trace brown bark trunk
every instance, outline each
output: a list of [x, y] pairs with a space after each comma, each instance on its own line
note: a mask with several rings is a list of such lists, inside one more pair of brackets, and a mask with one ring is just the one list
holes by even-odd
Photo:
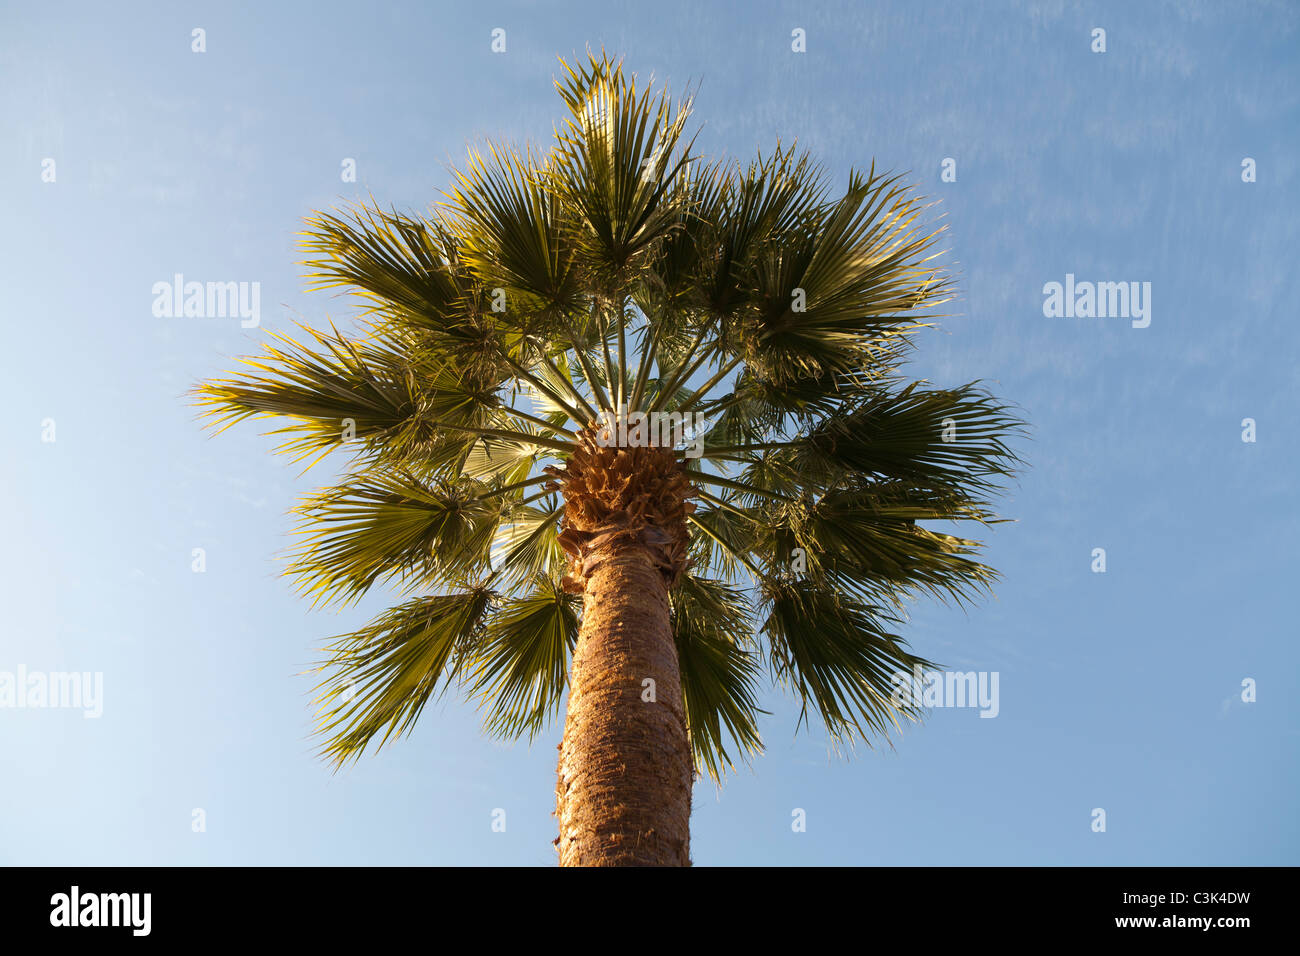
[[624, 538], [609, 542], [589, 558], [591, 570], [584, 583], [584, 612], [579, 639], [574, 653], [566, 723], [560, 750], [557, 787], [558, 847], [561, 866], [689, 865], [689, 824], [693, 767], [687, 732], [677, 655], [670, 624], [667, 584], [659, 564], [644, 543]]

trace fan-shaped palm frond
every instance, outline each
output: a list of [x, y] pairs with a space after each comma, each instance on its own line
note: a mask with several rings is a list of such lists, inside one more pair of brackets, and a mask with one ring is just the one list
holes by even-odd
[[579, 601], [562, 590], [557, 579], [539, 573], [529, 579], [530, 592], [506, 599], [491, 619], [486, 638], [478, 652], [473, 691], [488, 707], [487, 730], [502, 737], [516, 737], [527, 731], [530, 737], [539, 732], [560, 708], [567, 686], [567, 661], [578, 639]]
[[421, 597], [395, 607], [361, 630], [341, 637], [327, 648], [328, 656], [319, 669], [329, 673], [318, 687], [319, 729], [326, 739], [323, 753], [338, 763], [359, 757], [377, 736], [381, 747], [393, 733], [408, 732], [439, 684], [444, 692], [464, 664], [469, 649], [481, 644], [484, 620], [492, 597], [486, 589], [476, 588], [461, 592]]
[[756, 724], [757, 715], [762, 712], [757, 703], [759, 663], [755, 651], [751, 613], [744, 593], [717, 580], [688, 576], [672, 593], [672, 623], [681, 672], [686, 714], [696, 758], [716, 780], [721, 778], [724, 769], [733, 763], [727, 748], [729, 739], [735, 742], [742, 756], [761, 752], [761, 742]]

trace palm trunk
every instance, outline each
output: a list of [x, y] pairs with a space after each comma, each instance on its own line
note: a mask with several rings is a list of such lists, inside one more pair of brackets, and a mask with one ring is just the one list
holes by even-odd
[[584, 616], [572, 663], [570, 696], [558, 768], [557, 807], [560, 834], [557, 842], [561, 866], [689, 865], [689, 822], [693, 768], [687, 732], [677, 654], [670, 623], [667, 584], [658, 562], [644, 543], [621, 538], [590, 552], [584, 588]]

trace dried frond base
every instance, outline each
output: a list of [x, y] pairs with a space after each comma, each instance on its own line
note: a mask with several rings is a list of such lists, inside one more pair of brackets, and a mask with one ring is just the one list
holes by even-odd
[[555, 479], [552, 487], [562, 491], [566, 505], [559, 542], [573, 561], [563, 583], [566, 591], [580, 594], [599, 563], [625, 544], [646, 549], [670, 588], [687, 566], [687, 516], [696, 508], [689, 498], [693, 489], [673, 449], [661, 447], [600, 447], [591, 431], [581, 434], [578, 446], [563, 469], [550, 466], [545, 471]]

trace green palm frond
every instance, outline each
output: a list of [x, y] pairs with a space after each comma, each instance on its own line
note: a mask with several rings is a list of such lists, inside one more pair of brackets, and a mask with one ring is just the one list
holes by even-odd
[[248, 370], [241, 377], [216, 380], [202, 384], [194, 391], [205, 418], [220, 429], [256, 416], [281, 416], [294, 423], [279, 431], [296, 437], [282, 448], [299, 458], [341, 445], [351, 436], [369, 445], [394, 440], [409, 441], [419, 433], [416, 399], [402, 370], [402, 357], [381, 346], [350, 341], [338, 333], [304, 329], [319, 347], [315, 350], [278, 333], [269, 333], [281, 345], [265, 344], [263, 355], [241, 360]]
[[555, 332], [555, 318], [582, 309], [583, 301], [572, 224], [565, 222], [566, 209], [557, 196], [545, 187], [547, 160], [490, 145], [487, 155], [472, 153], [466, 171], [455, 173], [457, 182], [446, 206], [456, 218], [457, 234], [465, 238], [459, 246], [461, 257], [483, 285], [492, 289], [501, 288], [507, 291], [503, 312], [516, 317], [510, 324], [538, 335]]
[[732, 163], [693, 161], [682, 166], [677, 185], [679, 202], [674, 221], [657, 247], [647, 272], [632, 296], [643, 313], [655, 313], [663, 325], [675, 317], [679, 319], [698, 302], [696, 278], [702, 269], [709, 267], [710, 249], [709, 231], [717, 226], [721, 214], [722, 202], [730, 186]]
[[494, 735], [511, 738], [527, 733], [530, 738], [536, 735], [558, 711], [567, 689], [567, 664], [578, 637], [580, 600], [562, 591], [557, 579], [540, 573], [527, 580], [532, 592], [504, 600], [488, 623], [486, 638], [478, 651], [472, 691], [489, 711], [484, 727]]
[[638, 92], [636, 82], [609, 58], [594, 59], [576, 69], [563, 63], [568, 79], [556, 85], [570, 113], [556, 146], [556, 162], [544, 170], [551, 188], [572, 210], [581, 227], [576, 233], [586, 263], [601, 284], [622, 278], [642, 259], [650, 255], [677, 224], [682, 197], [676, 186], [689, 157], [689, 146], [682, 143], [690, 104], [672, 105], [666, 93], [653, 97], [648, 87]]
[[802, 719], [806, 720], [810, 706], [818, 712], [835, 741], [844, 743], [884, 736], [901, 727], [901, 720], [916, 720], [920, 715], [908, 698], [896, 698], [897, 675], [912, 675], [914, 666], [929, 668], [932, 663], [909, 652], [900, 638], [885, 631], [884, 626], [898, 622], [885, 612], [807, 580], [768, 578], [762, 585], [763, 607], [767, 615], [761, 630], [769, 642], [771, 668], [778, 680], [792, 687], [803, 703]]
[[551, 507], [518, 506], [512, 509], [500, 529], [494, 544], [493, 563], [494, 570], [503, 586], [517, 584], [541, 575], [559, 577], [568, 560], [559, 542], [558, 535], [562, 506], [553, 502]]
[[392, 609], [357, 632], [340, 637], [326, 649], [328, 656], [318, 669], [330, 674], [317, 688], [318, 730], [326, 739], [322, 754], [338, 766], [359, 757], [378, 735], [381, 748], [395, 732], [400, 736], [409, 731], [436, 688], [446, 689], [482, 639], [484, 618], [490, 607], [490, 591], [475, 588], [463, 592], [420, 597]]
[[753, 650], [753, 624], [748, 603], [740, 590], [728, 587], [724, 582], [687, 575], [671, 593], [673, 630], [679, 661], [688, 726], [697, 759], [714, 779], [720, 780], [725, 770], [735, 765], [727, 746], [729, 739], [742, 760], [763, 750], [756, 723], [760, 709], [757, 702], [759, 662]]
[[717, 507], [699, 509], [689, 518], [696, 531], [692, 538], [692, 556], [698, 565], [733, 581], [742, 575], [749, 560], [747, 555], [756, 549], [762, 534], [759, 516], [737, 506], [732, 495], [724, 491], [720, 497], [705, 498], [717, 503]]
[[947, 281], [937, 275], [933, 243], [941, 230], [925, 232], [915, 223], [924, 207], [895, 176], [878, 176], [873, 169], [866, 177], [854, 172], [844, 198], [820, 211], [816, 222], [764, 250], [753, 275], [759, 296], [758, 319], [750, 345], [769, 380], [784, 381], [862, 368], [862, 350], [903, 330], [915, 330], [923, 310], [946, 301], [951, 293]]
[[824, 171], [806, 152], [800, 153], [795, 146], [783, 149], [779, 146], [768, 157], [759, 156], [742, 172], [734, 167], [714, 209], [707, 210], [711, 226], [702, 241], [709, 255], [703, 256], [697, 280], [699, 306], [710, 316], [733, 318], [755, 308], [753, 275], [757, 257], [779, 237], [792, 237], [807, 229], [824, 201], [827, 185]]
[[442, 224], [359, 204], [342, 209], [342, 214], [322, 213], [309, 218], [301, 243], [312, 289], [342, 288], [361, 298], [367, 309], [387, 318], [397, 316], [428, 329], [450, 335], [467, 334], [472, 316], [484, 306], [481, 287], [462, 265], [455, 237]]
[[483, 438], [473, 439], [461, 463], [461, 473], [470, 478], [479, 479], [498, 478], [507, 484], [524, 480], [528, 475], [540, 452], [538, 447], [519, 440]]
[[768, 511], [760, 525], [767, 532], [760, 550], [779, 559], [770, 567], [779, 574], [797, 548], [810, 579], [820, 579], [840, 590], [891, 603], [901, 611], [903, 597], [921, 591], [941, 600], [970, 601], [981, 592], [987, 592], [996, 576], [991, 568], [973, 559], [978, 543], [920, 526], [917, 520], [980, 520], [985, 515], [968, 504], [932, 495], [929, 505], [910, 487], [898, 483], [873, 488], [831, 491], [813, 503], [806, 499], [778, 504]]
[[1019, 460], [1007, 442], [1022, 426], [1011, 410], [975, 384], [950, 389], [921, 389], [914, 383], [898, 393], [869, 394], [850, 411], [828, 417], [809, 430], [805, 438], [791, 448], [790, 459], [792, 466], [821, 473], [828, 467], [854, 474], [908, 480], [926, 487], [949, 488], [975, 493], [995, 488], [1001, 480], [1011, 476]]
[[432, 579], [460, 580], [474, 575], [488, 566], [490, 548], [505, 506], [501, 496], [484, 497], [490, 486], [474, 481], [430, 484], [411, 475], [391, 474], [362, 476], [311, 497], [298, 509], [304, 520], [298, 531], [304, 539], [288, 568], [303, 593], [315, 597], [318, 603], [340, 600], [348, 603], [360, 597], [380, 578], [410, 586]]

